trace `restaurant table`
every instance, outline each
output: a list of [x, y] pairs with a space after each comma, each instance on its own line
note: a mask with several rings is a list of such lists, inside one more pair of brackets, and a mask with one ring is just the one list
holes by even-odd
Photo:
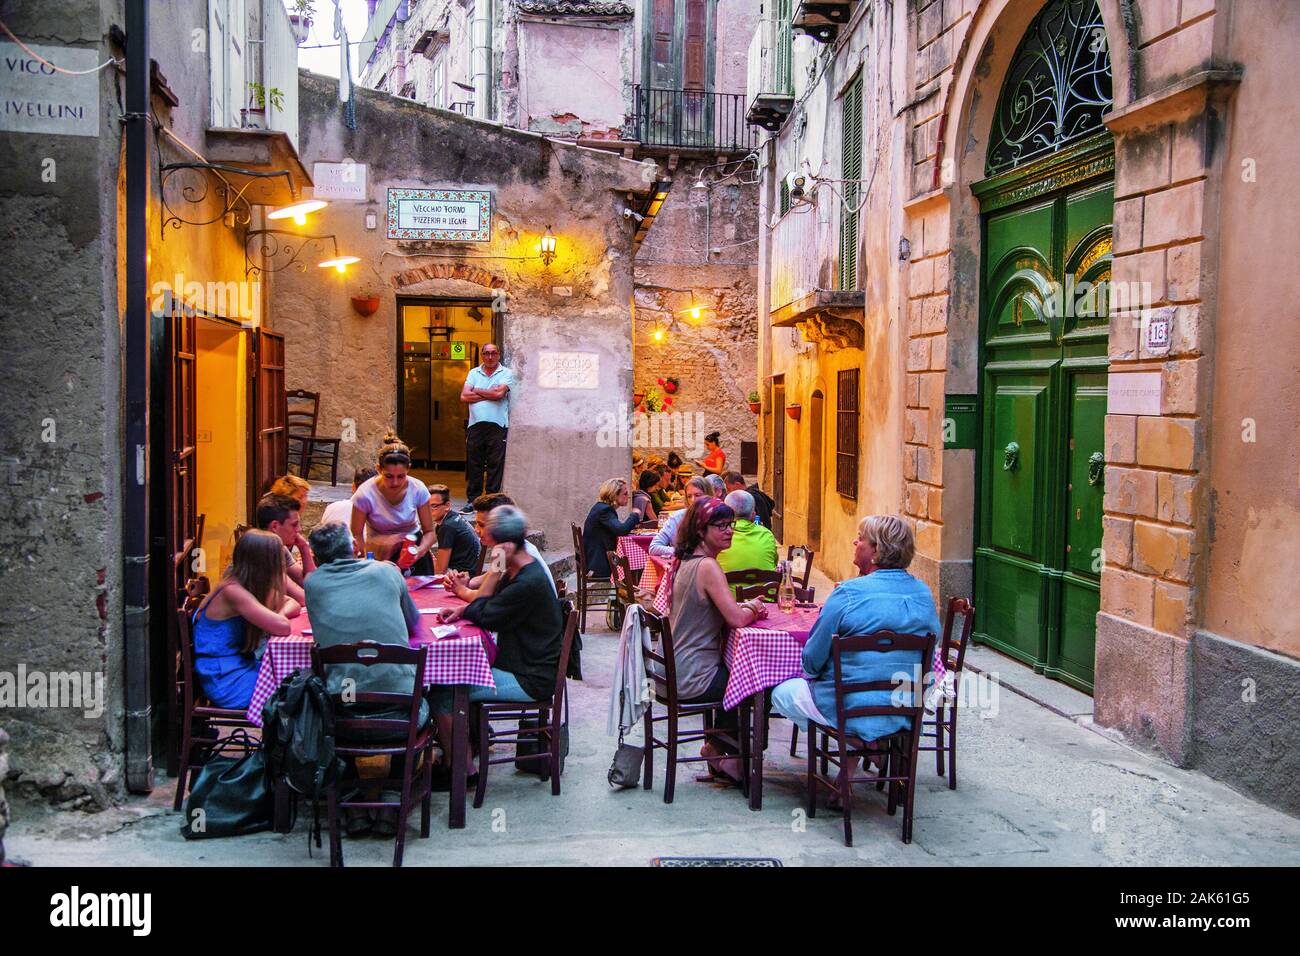
[[797, 606], [789, 613], [782, 612], [775, 603], [764, 602], [768, 616], [750, 626], [729, 629], [723, 657], [730, 671], [723, 703], [725, 708], [733, 709], [746, 697], [751, 697], [751, 728], [750, 809], [760, 811], [762, 804], [763, 753], [765, 741], [765, 695], [767, 690], [789, 679], [803, 676], [802, 653], [822, 606], [803, 607]]
[[648, 549], [655, 535], [648, 534], [632, 534], [621, 536], [617, 539], [616, 552], [619, 556], [627, 558], [630, 571], [636, 571], [645, 568], [649, 558]]
[[[436, 639], [429, 628], [439, 622], [432, 612], [442, 608], [465, 607], [466, 603], [433, 582], [434, 578], [414, 576], [406, 580], [413, 602], [421, 613], [417, 635], [410, 640], [410, 646], [430, 645], [423, 682], [425, 686], [446, 685], [453, 687], [453, 731], [449, 757], [452, 775], [449, 815], [449, 828], [463, 828], [465, 824], [465, 747], [468, 741], [468, 686], [495, 687], [491, 669], [496, 650], [493, 635], [467, 622], [456, 622], [456, 635]], [[296, 670], [310, 670], [313, 643], [308, 610], [292, 620], [293, 632], [290, 636], [271, 637], [267, 640], [247, 718], [257, 726], [261, 726], [262, 710], [284, 679]], [[287, 809], [277, 792], [276, 823], [285, 823]]]
[[653, 592], [657, 590], [668, 567], [668, 560], [647, 553], [641, 580], [640, 587]]

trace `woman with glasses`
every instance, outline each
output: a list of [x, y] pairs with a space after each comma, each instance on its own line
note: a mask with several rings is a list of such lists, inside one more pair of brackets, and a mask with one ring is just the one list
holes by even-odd
[[[751, 625], [767, 615], [761, 600], [736, 603], [716, 555], [730, 547], [736, 516], [731, 508], [711, 496], [697, 500], [684, 515], [677, 533], [673, 564], [669, 570], [670, 614], [679, 701], [684, 704], [722, 701], [730, 674], [723, 658], [727, 629]], [[713, 741], [706, 741], [700, 755], [719, 759], [709, 761], [712, 776], [721, 774], [739, 782], [743, 773], [740, 761], [733, 752], [722, 750]], [[717, 727], [735, 734], [738, 728], [735, 709], [721, 712]]]

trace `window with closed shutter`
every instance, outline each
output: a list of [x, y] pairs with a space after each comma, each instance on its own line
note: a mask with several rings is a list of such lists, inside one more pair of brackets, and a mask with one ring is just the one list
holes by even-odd
[[793, 93], [792, 70], [792, 21], [793, 15], [792, 6], [793, 0], [774, 0], [774, 7], [777, 24], [776, 75], [776, 88], [778, 92]]
[[839, 289], [850, 291], [858, 288], [858, 262], [859, 206], [863, 189], [858, 181], [862, 178], [863, 126], [863, 108], [862, 77], [860, 72], [846, 90], [842, 99], [842, 124], [841, 177], [843, 181], [839, 253]]
[[836, 436], [836, 489], [838, 494], [856, 500], [858, 483], [858, 441], [860, 416], [859, 407], [859, 369], [846, 369], [838, 372], [837, 379]]

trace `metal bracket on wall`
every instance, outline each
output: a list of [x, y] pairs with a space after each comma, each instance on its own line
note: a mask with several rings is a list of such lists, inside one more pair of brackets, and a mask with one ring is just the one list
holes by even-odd
[[[182, 224], [202, 226], [233, 217], [230, 225], [248, 225], [251, 221], [251, 204], [260, 200], [275, 206], [269, 194], [270, 181], [283, 176], [291, 191], [296, 193], [290, 170], [255, 171], [232, 165], [204, 162], [160, 163], [160, 197], [164, 212], [161, 221], [162, 238], [166, 238], [168, 226], [179, 229]], [[207, 218], [189, 218], [182, 214], [187, 206], [198, 208], [208, 201], [210, 192], [219, 200], [220, 210]], [[243, 185], [237, 186], [228, 177], [247, 177]]]
[[[296, 265], [300, 272], [306, 272], [308, 265], [299, 258], [311, 243], [328, 241], [333, 244], [333, 258], [339, 257], [336, 234], [308, 236], [286, 230], [268, 229], [248, 230], [244, 246], [246, 264], [245, 275], [278, 272]], [[264, 265], [258, 266], [253, 264], [252, 248], [257, 249]], [[267, 260], [283, 259], [282, 264], [266, 266]], [[261, 245], [254, 246], [255, 238]]]

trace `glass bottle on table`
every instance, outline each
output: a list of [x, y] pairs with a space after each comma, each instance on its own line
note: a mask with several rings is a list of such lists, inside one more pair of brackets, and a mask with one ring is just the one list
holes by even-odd
[[791, 570], [789, 562], [781, 562], [781, 578], [778, 590], [778, 608], [783, 613], [788, 614], [793, 612], [795, 603], [795, 593]]

